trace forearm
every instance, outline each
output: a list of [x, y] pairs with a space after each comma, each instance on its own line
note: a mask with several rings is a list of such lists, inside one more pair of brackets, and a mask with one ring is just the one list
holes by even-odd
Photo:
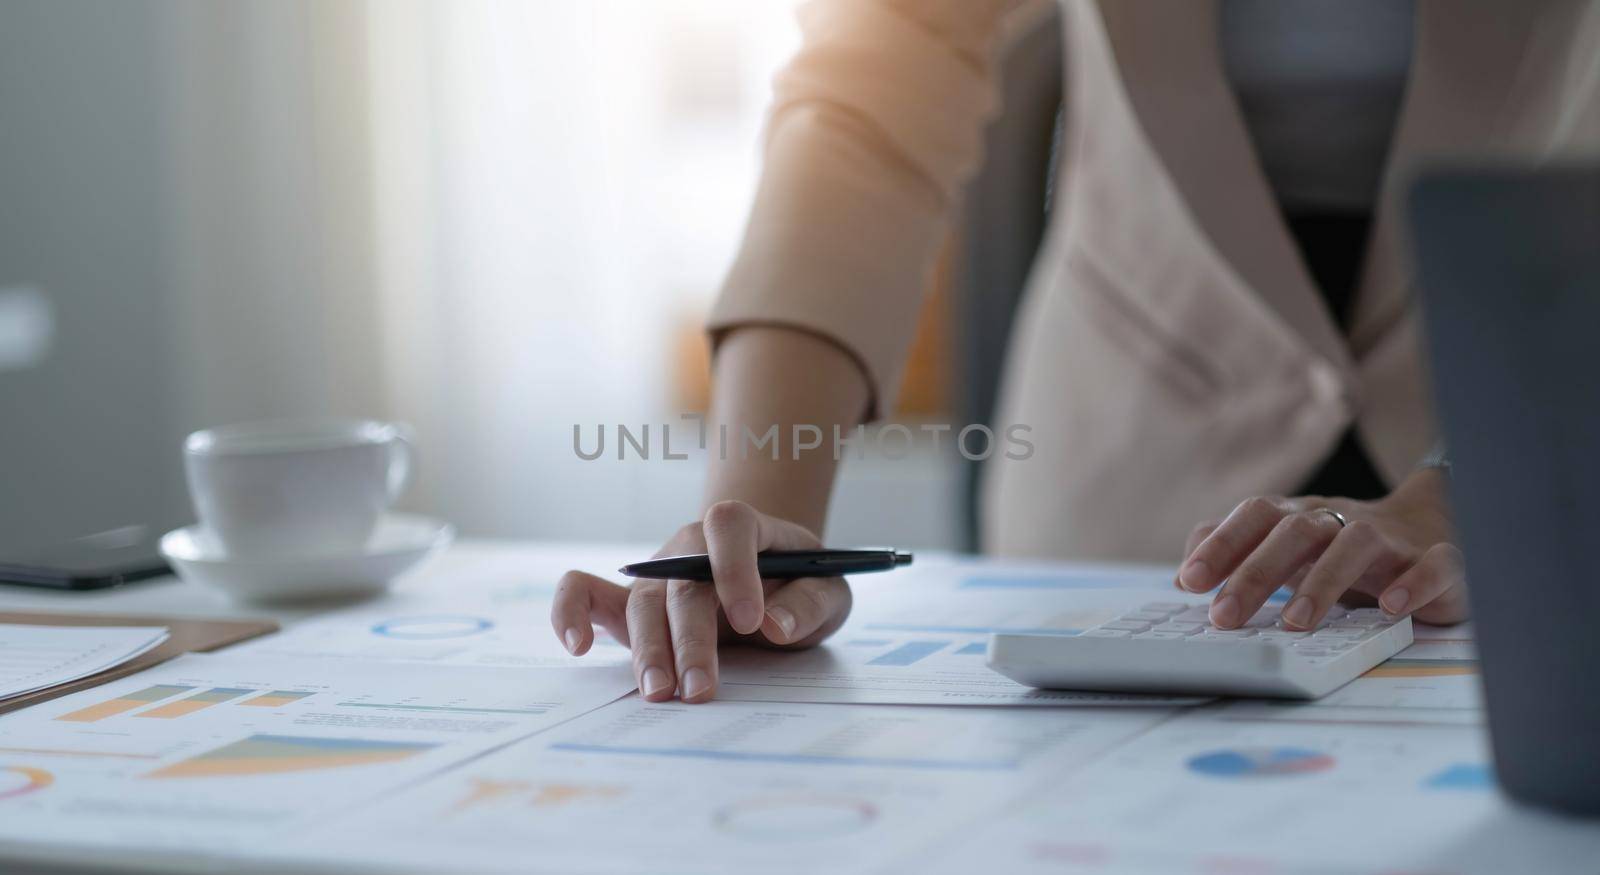
[[[711, 435], [720, 435], [726, 426], [726, 442], [713, 440], [704, 504], [730, 499], [742, 500], [767, 514], [796, 522], [821, 536], [838, 461], [832, 451], [833, 430], [849, 431], [861, 422], [869, 401], [869, 386], [860, 365], [838, 345], [805, 332], [781, 327], [747, 326], [734, 329], [720, 341], [714, 365], [712, 407], [707, 425]], [[822, 434], [822, 446], [795, 454], [793, 437], [795, 425], [814, 425]], [[762, 436], [775, 425], [780, 445], [775, 460], [770, 446], [757, 450], [745, 435]]]

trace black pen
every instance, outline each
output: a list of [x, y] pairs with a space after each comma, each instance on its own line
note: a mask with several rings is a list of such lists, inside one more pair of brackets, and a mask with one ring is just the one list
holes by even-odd
[[[846, 550], [825, 549], [792, 551], [770, 551], [757, 553], [757, 569], [761, 579], [794, 579], [808, 577], [826, 577], [886, 571], [913, 563], [913, 555], [889, 547]], [[691, 554], [650, 560], [624, 566], [618, 570], [622, 575], [637, 578], [709, 581], [713, 580], [709, 558], [706, 554]]]

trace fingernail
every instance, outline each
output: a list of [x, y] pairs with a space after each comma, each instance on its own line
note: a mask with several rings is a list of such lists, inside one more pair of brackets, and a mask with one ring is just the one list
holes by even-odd
[[578, 629], [574, 628], [568, 628], [563, 636], [566, 647], [571, 654], [576, 655], [581, 644], [582, 636]]
[[1408, 605], [1410, 598], [1409, 593], [1403, 589], [1394, 589], [1384, 594], [1380, 600], [1380, 605], [1389, 615], [1400, 615]]
[[710, 690], [710, 678], [707, 672], [701, 668], [695, 667], [688, 670], [683, 674], [681, 688], [682, 698], [687, 699], [697, 698]]
[[784, 608], [775, 606], [768, 609], [767, 615], [779, 628], [783, 634], [785, 642], [793, 636], [796, 624], [796, 619], [792, 613]]
[[1179, 581], [1183, 588], [1192, 592], [1201, 592], [1209, 575], [1209, 567], [1204, 561], [1199, 559], [1189, 562], [1180, 570]]
[[656, 667], [650, 667], [644, 671], [641, 683], [641, 689], [646, 697], [651, 697], [671, 687], [671, 680], [665, 671]]
[[1282, 617], [1286, 624], [1301, 628], [1308, 628], [1311, 623], [1314, 606], [1312, 600], [1307, 596], [1302, 595], [1295, 598], [1286, 606], [1282, 613]]
[[1209, 611], [1209, 618], [1214, 625], [1221, 628], [1231, 628], [1236, 624], [1238, 612], [1238, 601], [1236, 597], [1230, 594], [1224, 594], [1214, 602]]
[[759, 627], [761, 620], [761, 611], [757, 603], [749, 600], [742, 600], [735, 603], [728, 608], [727, 614], [730, 625], [739, 633], [746, 634], [754, 631]]

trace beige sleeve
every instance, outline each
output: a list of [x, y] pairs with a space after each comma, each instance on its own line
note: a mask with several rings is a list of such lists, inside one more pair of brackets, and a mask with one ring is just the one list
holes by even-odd
[[813, 0], [801, 8], [802, 49], [777, 78], [766, 138], [765, 167], [741, 248], [712, 313], [710, 327], [714, 340], [734, 326], [754, 324], [786, 325], [831, 339], [857, 359], [872, 388], [869, 418], [891, 411], [929, 274], [963, 184], [978, 167], [984, 123], [999, 107], [989, 56], [1004, 19], [1017, 0]]

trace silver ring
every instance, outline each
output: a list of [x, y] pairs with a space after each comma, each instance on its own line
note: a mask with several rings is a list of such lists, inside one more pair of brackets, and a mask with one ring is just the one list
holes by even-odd
[[1339, 524], [1342, 530], [1348, 525], [1348, 520], [1343, 514], [1331, 508], [1325, 507], [1314, 508], [1314, 512], [1321, 512], [1331, 515]]

